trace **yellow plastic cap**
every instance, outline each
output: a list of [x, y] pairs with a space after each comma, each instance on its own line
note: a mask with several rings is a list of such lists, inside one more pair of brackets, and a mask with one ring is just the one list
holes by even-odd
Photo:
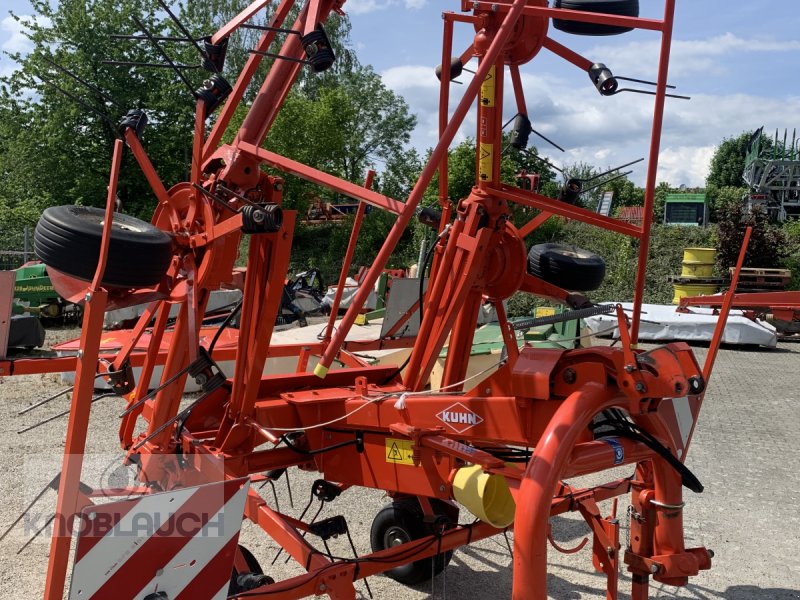
[[315, 367], [313, 373], [321, 379], [325, 378], [329, 370], [330, 369], [322, 364], [322, 363], [318, 363]]
[[453, 482], [453, 494], [456, 500], [482, 521], [500, 529], [507, 527], [514, 521], [516, 506], [505, 478], [500, 475], [485, 473], [479, 464], [459, 469], [456, 473]]

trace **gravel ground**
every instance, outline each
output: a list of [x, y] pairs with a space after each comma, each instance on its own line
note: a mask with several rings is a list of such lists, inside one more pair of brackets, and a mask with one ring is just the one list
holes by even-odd
[[[716, 551], [713, 569], [700, 574], [685, 588], [655, 587], [653, 599], [740, 600], [800, 600], [800, 519], [797, 508], [800, 497], [800, 446], [797, 431], [800, 421], [800, 345], [781, 344], [776, 351], [722, 349], [687, 463], [706, 486], [703, 494], [686, 493], [685, 523], [688, 546], [703, 545]], [[66, 420], [61, 418], [19, 436], [17, 430], [65, 410], [69, 402], [62, 397], [31, 413], [18, 417], [18, 411], [64, 387], [57, 375], [0, 378], [0, 422], [3, 430], [0, 469], [3, 473], [0, 526], [7, 527], [60, 468]], [[502, 535], [458, 550], [444, 574], [425, 584], [410, 589], [382, 576], [368, 580], [375, 599], [462, 598], [509, 598], [512, 584], [511, 558]], [[55, 492], [47, 492], [30, 515], [0, 543], [0, 598], [28, 599], [42, 597], [49, 546], [47, 535], [36, 539], [21, 553], [16, 552], [54, 509]], [[89, 434], [87, 484], [123, 475], [116, 469], [121, 453], [116, 443], [119, 403], [110, 398], [94, 404]], [[589, 549], [572, 556], [550, 551], [549, 591], [554, 600], [605, 599], [604, 580], [592, 571]], [[370, 521], [387, 499], [378, 491], [351, 490], [323, 510], [320, 519], [343, 513], [348, 519], [359, 554], [368, 551]], [[303, 572], [282, 557], [270, 566], [278, 548], [250, 524], [244, 525], [240, 541], [251, 549], [270, 575], [280, 579]], [[285, 483], [277, 484], [281, 509], [297, 517], [307, 501], [313, 475], [292, 470], [294, 509], [290, 509]], [[585, 525], [571, 517], [554, 518], [554, 538], [565, 547], [575, 546], [588, 531]], [[52, 344], [78, 335], [77, 329], [48, 330], [48, 342]], [[347, 541], [333, 540], [333, 553], [349, 556]], [[629, 580], [623, 572], [620, 599], [629, 600]], [[273, 496], [267, 487], [263, 490], [270, 503]], [[696, 348], [702, 361], [706, 350]], [[363, 583], [357, 587], [367, 597]]]

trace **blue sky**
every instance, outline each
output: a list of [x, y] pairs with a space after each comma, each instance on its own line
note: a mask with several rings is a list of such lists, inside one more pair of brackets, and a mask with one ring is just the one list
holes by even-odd
[[[692, 96], [692, 101], [668, 100], [660, 159], [659, 180], [674, 184], [703, 185], [713, 149], [722, 139], [764, 125], [767, 131], [800, 126], [800, 39], [800, 15], [796, 0], [733, 2], [729, 0], [678, 0], [669, 81], [679, 86], [678, 92]], [[521, 69], [529, 113], [535, 127], [568, 149], [564, 154], [539, 143], [540, 151], [561, 166], [583, 160], [601, 167], [612, 166], [646, 155], [652, 114], [652, 98], [628, 93], [602, 99], [591, 85], [587, 75], [544, 50]], [[459, 10], [459, 1], [407, 0], [350, 0], [344, 5], [352, 20], [352, 39], [362, 63], [372, 64], [388, 86], [403, 96], [419, 119], [411, 143], [422, 151], [436, 142], [438, 83], [431, 69], [440, 61], [442, 10]], [[606, 63], [616, 74], [648, 79], [655, 79], [658, 42], [658, 34], [639, 31], [612, 37], [586, 37], [570, 35], [551, 29], [551, 36], [594, 61]], [[25, 50], [25, 42], [6, 10], [29, 15], [28, 0], [4, 0], [0, 23], [0, 50]], [[640, 0], [642, 16], [659, 18], [664, 5], [658, 0]], [[470, 43], [473, 33], [467, 25], [457, 25], [455, 47], [459, 51]], [[459, 131], [459, 139], [474, 135], [474, 114]], [[7, 73], [12, 66], [7, 58], [0, 57], [0, 73]], [[639, 167], [631, 177], [641, 184], [645, 172]], [[505, 110], [509, 119], [515, 111], [508, 97]], [[455, 100], [465, 86], [452, 85]]]

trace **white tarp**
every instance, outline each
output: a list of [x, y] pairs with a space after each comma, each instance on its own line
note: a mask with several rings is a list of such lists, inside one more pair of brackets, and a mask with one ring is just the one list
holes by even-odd
[[[692, 307], [689, 313], [677, 312], [675, 306], [665, 305], [643, 304], [642, 309], [639, 338], [644, 341], [710, 341], [719, 317], [713, 313], [713, 309], [707, 308]], [[764, 321], [748, 319], [741, 310], [731, 310], [724, 332], [722, 342], [727, 344], [750, 345], [758, 345], [772, 348], [777, 346], [776, 328]], [[602, 335], [618, 337], [617, 318], [615, 313], [585, 318], [586, 326], [593, 332], [607, 331]], [[633, 305], [629, 303], [621, 303], [629, 315]]]

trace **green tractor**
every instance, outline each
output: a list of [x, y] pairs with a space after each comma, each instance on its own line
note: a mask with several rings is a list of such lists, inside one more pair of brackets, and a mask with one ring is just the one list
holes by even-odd
[[47, 273], [45, 265], [39, 262], [29, 262], [16, 270], [16, 275], [14, 293], [14, 302], [12, 310], [14, 314], [28, 313], [37, 315], [41, 318], [57, 318], [63, 316], [68, 306], [64, 299], [57, 294]]

